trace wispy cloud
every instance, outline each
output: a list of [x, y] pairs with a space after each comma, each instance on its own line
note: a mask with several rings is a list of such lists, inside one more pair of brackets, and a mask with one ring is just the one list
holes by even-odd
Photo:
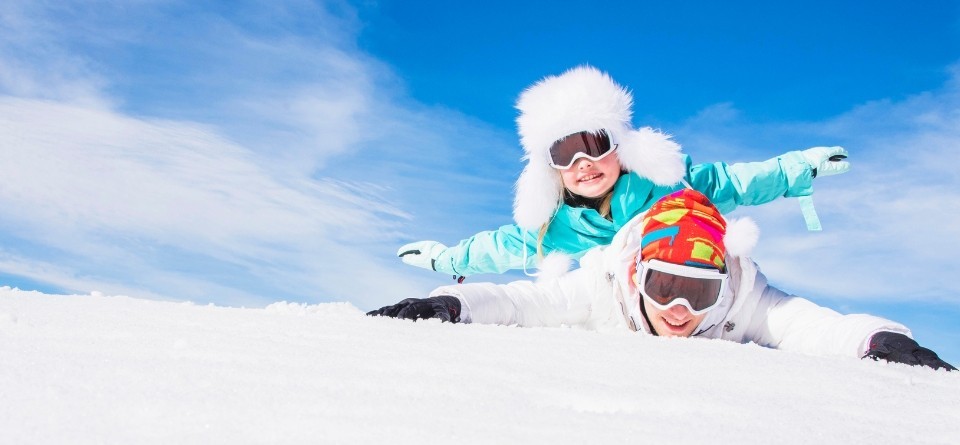
[[[442, 220], [444, 207], [430, 201], [506, 201], [504, 185], [483, 172], [453, 169], [474, 151], [493, 151], [490, 161], [512, 157], [507, 135], [449, 110], [427, 108], [406, 98], [401, 84], [386, 67], [354, 48], [356, 25], [349, 9], [296, 1], [264, 7], [243, 4], [228, 12], [204, 9], [189, 2], [126, 3], [7, 3], [0, 11], [5, 39], [0, 46], [0, 147], [5, 161], [1, 164], [0, 269], [78, 292], [100, 291], [235, 304], [260, 304], [277, 299], [349, 300], [362, 307], [423, 294], [437, 282], [434, 273], [415, 274], [392, 256], [397, 244], [430, 234], [468, 233], [461, 222]], [[459, 192], [435, 185], [446, 178], [471, 192]], [[309, 25], [313, 29], [293, 35], [288, 29]], [[422, 207], [428, 219], [412, 217]]]
[[[698, 161], [719, 159], [758, 160], [756, 153], [766, 154], [818, 145], [842, 144], [850, 150], [853, 169], [843, 176], [815, 179], [815, 200], [826, 230], [820, 234], [803, 232], [798, 206], [790, 200], [737, 211], [738, 215], [750, 215], [759, 221], [763, 233], [757, 252], [766, 273], [785, 288], [810, 295], [864, 299], [960, 301], [960, 284], [953, 278], [960, 275], [960, 264], [955, 259], [960, 246], [960, 174], [956, 169], [960, 157], [960, 71], [953, 68], [950, 80], [940, 90], [921, 93], [901, 100], [880, 100], [862, 105], [827, 121], [763, 125], [745, 121], [730, 104], [716, 106], [690, 121], [683, 132], [710, 154], [728, 153], [727, 157], [702, 158]], [[743, 150], [744, 141], [768, 143], [768, 148]]]
[[[167, 279], [151, 280], [143, 271], [174, 268], [187, 276], [225, 275], [219, 278], [258, 289], [257, 280], [288, 282], [285, 291], [295, 294], [297, 287], [335, 280], [365, 262], [344, 245], [360, 235], [369, 242], [383, 241], [396, 234], [396, 220], [407, 215], [372, 194], [361, 195], [349, 185], [335, 180], [277, 176], [260, 166], [259, 156], [203, 127], [177, 122], [134, 119], [101, 110], [30, 100], [8, 99], [0, 101], [0, 114], [5, 161], [0, 167], [0, 175], [5, 179], [0, 198], [7, 211], [2, 219], [8, 231], [23, 239], [62, 252], [62, 261], [74, 262], [77, 270], [109, 271], [109, 276], [128, 277], [149, 287], [162, 286]], [[188, 296], [197, 296], [191, 289], [177, 289]], [[321, 254], [338, 261], [319, 261]]]

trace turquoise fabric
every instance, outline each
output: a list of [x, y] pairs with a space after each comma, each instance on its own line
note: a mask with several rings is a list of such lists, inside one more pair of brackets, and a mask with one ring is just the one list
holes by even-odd
[[[812, 170], [798, 150], [761, 162], [731, 164], [715, 163], [692, 165], [690, 158], [685, 156], [687, 171], [685, 179], [693, 188], [706, 195], [722, 213], [728, 213], [740, 205], [760, 205], [782, 197], [808, 196], [812, 194]], [[544, 255], [559, 250], [577, 259], [592, 247], [609, 244], [617, 231], [633, 217], [646, 210], [659, 198], [684, 186], [680, 184], [669, 186], [657, 186], [649, 180], [632, 173], [621, 175], [614, 187], [614, 194], [611, 204], [611, 220], [604, 219], [595, 209], [576, 208], [561, 204], [544, 237], [542, 251]], [[527, 269], [534, 269], [538, 261], [537, 246], [538, 232], [525, 230], [511, 223], [495, 230], [478, 233], [441, 253], [434, 265], [437, 271], [455, 275], [467, 276], [483, 273], [503, 273], [509, 269], [523, 269], [525, 256]]]

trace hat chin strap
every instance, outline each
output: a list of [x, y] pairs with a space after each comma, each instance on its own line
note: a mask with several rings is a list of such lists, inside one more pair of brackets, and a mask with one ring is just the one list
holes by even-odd
[[655, 336], [659, 336], [659, 334], [650, 320], [645, 308], [643, 297], [639, 298], [639, 308], [644, 320], [649, 328], [651, 333]]

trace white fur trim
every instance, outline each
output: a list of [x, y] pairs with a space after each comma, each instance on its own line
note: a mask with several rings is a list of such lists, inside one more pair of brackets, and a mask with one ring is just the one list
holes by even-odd
[[537, 281], [539, 283], [553, 282], [570, 270], [573, 261], [570, 256], [556, 252], [554, 252], [547, 255], [538, 266], [539, 271]]
[[726, 232], [724, 236], [724, 243], [728, 254], [739, 257], [749, 257], [757, 243], [759, 238], [759, 229], [755, 222], [749, 218], [739, 218], [741, 219], [728, 220], [727, 225]]
[[659, 185], [666, 186], [677, 184], [684, 176], [686, 172], [680, 145], [670, 139], [670, 136], [647, 127], [628, 132], [622, 140], [617, 152], [621, 166], [628, 171], [632, 171], [643, 177], [647, 178]]
[[558, 76], [548, 76], [527, 89], [521, 94], [516, 106], [520, 113], [517, 119], [518, 129], [527, 164], [517, 183], [513, 217], [520, 226], [530, 230], [537, 229], [550, 220], [561, 203], [563, 187], [559, 172], [549, 167], [549, 149], [556, 140], [581, 131], [597, 132], [604, 129], [617, 146], [617, 155], [623, 168], [649, 179], [659, 185], [672, 185], [678, 183], [686, 173], [680, 146], [671, 140], [670, 136], [650, 128], [632, 129], [632, 95], [609, 76], [594, 67], [583, 65], [569, 70]]
[[593, 67], [583, 65], [569, 70], [559, 76], [548, 76], [524, 91], [518, 100], [516, 107], [520, 112], [517, 121], [522, 146], [530, 161], [548, 161], [548, 149], [556, 140], [577, 132], [607, 130], [616, 143], [631, 128], [632, 110], [632, 95], [624, 88], [617, 84], [606, 74]]
[[518, 225], [529, 230], [539, 230], [541, 226], [552, 218], [557, 209], [562, 196], [563, 187], [560, 175], [556, 170], [546, 164], [529, 162], [521, 174], [516, 185], [514, 205], [514, 218]]

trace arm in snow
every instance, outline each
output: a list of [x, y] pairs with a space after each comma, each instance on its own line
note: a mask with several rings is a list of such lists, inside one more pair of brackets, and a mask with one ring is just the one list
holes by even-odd
[[813, 355], [836, 355], [860, 358], [867, 352], [869, 339], [876, 333], [882, 331], [902, 333], [909, 336], [910, 332], [905, 326], [882, 318], [864, 314], [843, 315], [831, 309], [819, 306], [806, 299], [790, 295], [768, 284], [764, 276], [758, 273], [755, 287], [747, 297], [754, 301], [747, 301], [742, 309], [749, 322], [744, 339], [768, 347]]
[[[461, 303], [461, 322], [486, 324], [515, 325], [526, 327], [584, 326], [593, 324], [590, 318], [608, 312], [599, 308], [614, 300], [608, 295], [597, 291], [597, 286], [602, 284], [602, 277], [581, 268], [564, 275], [558, 279], [545, 283], [526, 281], [517, 281], [502, 285], [490, 283], [477, 283], [443, 286], [431, 292], [431, 296], [447, 295], [456, 297]], [[617, 321], [603, 319], [600, 323]]]
[[763, 162], [738, 163], [730, 165], [719, 162], [689, 166], [690, 161], [688, 157], [688, 175], [687, 180], [693, 188], [705, 194], [722, 213], [728, 213], [740, 205], [757, 205], [766, 203], [781, 197], [794, 197], [812, 195], [813, 168], [806, 161], [801, 151], [792, 151]]

